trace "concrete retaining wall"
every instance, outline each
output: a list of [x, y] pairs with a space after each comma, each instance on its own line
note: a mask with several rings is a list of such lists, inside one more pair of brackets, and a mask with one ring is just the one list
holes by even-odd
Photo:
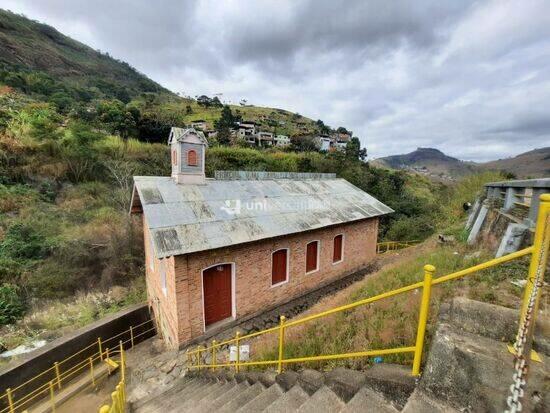
[[[0, 370], [0, 396], [5, 394], [7, 388], [13, 389], [31, 378], [53, 366], [54, 362], [63, 360], [95, 342], [100, 336], [102, 341], [121, 333], [133, 326], [140, 324], [150, 319], [148, 304], [138, 304], [127, 309], [106, 317], [72, 333], [55, 340], [43, 347], [25, 355]], [[52, 370], [39, 378], [13, 392], [14, 402], [18, 399], [51, 380], [56, 376]], [[65, 371], [98, 352], [98, 346], [94, 345], [61, 365], [60, 371]], [[109, 348], [115, 348], [120, 340], [124, 341], [129, 339], [129, 332], [121, 335], [107, 344]], [[156, 333], [153, 331], [136, 339], [135, 343], [142, 341]], [[152, 327], [152, 323], [148, 323], [142, 330], [136, 330], [136, 334]], [[0, 401], [0, 410], [6, 405], [5, 398]]]

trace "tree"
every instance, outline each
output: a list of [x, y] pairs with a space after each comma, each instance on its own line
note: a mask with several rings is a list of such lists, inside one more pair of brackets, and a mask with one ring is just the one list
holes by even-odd
[[323, 121], [319, 119], [319, 120], [316, 121], [317, 128], [318, 126], [319, 133], [323, 134], [327, 134], [330, 133], [330, 127], [326, 125], [325, 125]]
[[317, 145], [313, 137], [309, 136], [300, 136], [298, 137], [291, 137], [291, 149], [298, 152], [304, 152], [317, 151]]
[[210, 107], [212, 103], [212, 99], [205, 95], [202, 95], [197, 98], [197, 102], [200, 106], [209, 107]]
[[107, 125], [111, 133], [117, 134], [126, 140], [136, 128], [136, 118], [139, 118], [139, 110], [136, 108], [127, 108], [121, 101], [115, 100], [110, 101], [104, 101], [99, 104], [97, 110], [100, 121]]
[[347, 144], [345, 150], [346, 158], [351, 159], [359, 159], [363, 161], [367, 158], [367, 152], [366, 148], [361, 149], [361, 145], [360, 141], [358, 137], [353, 137]]
[[211, 101], [211, 106], [214, 107], [222, 107], [223, 105], [217, 96], [215, 96]]
[[186, 108], [186, 114], [188, 115], [193, 113], [193, 110], [191, 106], [189, 105], [187, 105]]

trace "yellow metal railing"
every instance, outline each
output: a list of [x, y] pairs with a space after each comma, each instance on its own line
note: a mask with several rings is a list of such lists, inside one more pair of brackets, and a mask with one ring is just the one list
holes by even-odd
[[410, 247], [418, 244], [421, 241], [415, 240], [408, 241], [388, 241], [377, 243], [377, 254], [380, 254], [401, 249]]
[[126, 389], [125, 382], [126, 384], [125, 375], [126, 361], [124, 348], [121, 342], [120, 349], [120, 362], [121, 380], [117, 385], [115, 391], [111, 393], [112, 405], [104, 405], [99, 409], [99, 413], [125, 413], [126, 409]]
[[[121, 345], [132, 348], [136, 340], [145, 335], [154, 332], [156, 327], [151, 319], [130, 328], [103, 341], [99, 336], [96, 341], [64, 359], [55, 363], [49, 368], [15, 387], [2, 390], [0, 394], [0, 413], [14, 413], [24, 411], [48, 396], [52, 404], [52, 410], [55, 410], [57, 394], [69, 385], [70, 381], [88, 372], [91, 378], [92, 385], [96, 385], [96, 376], [98, 365], [119, 352], [117, 347]], [[71, 366], [69, 362], [78, 356], [83, 357], [81, 353], [88, 353], [81, 361]], [[120, 340], [125, 333], [129, 338], [125, 340]], [[113, 340], [119, 338], [119, 344]]]
[[[420, 375], [420, 371], [431, 298], [431, 290], [433, 286], [458, 279], [485, 269], [532, 254], [530, 269], [522, 306], [522, 315], [533, 284], [534, 275], [537, 270], [545, 267], [538, 257], [542, 256], [546, 260], [548, 249], [548, 240], [544, 241], [542, 235], [545, 229], [546, 216], [550, 213], [550, 194], [541, 195], [541, 201], [534, 242], [532, 246], [510, 254], [437, 278], [433, 278], [436, 270], [434, 266], [428, 264], [424, 266], [424, 277], [422, 281], [371, 297], [292, 321], [288, 321], [282, 315], [278, 326], [242, 336], [237, 332], [235, 338], [220, 342], [213, 341], [211, 346], [205, 348], [198, 346], [196, 350], [188, 351], [187, 356], [188, 368], [193, 369], [229, 367], [234, 368], [237, 373], [241, 367], [260, 366], [277, 366], [277, 371], [281, 373], [285, 365], [295, 363], [377, 356], [402, 353], [414, 353], [412, 372], [414, 376]], [[348, 353], [289, 358], [284, 358], [285, 332], [289, 328], [361, 306], [422, 288], [422, 296], [420, 307], [415, 345], [385, 349], [377, 349]], [[269, 333], [278, 333], [278, 358], [274, 360], [248, 361], [240, 361], [240, 344], [244, 341]], [[221, 346], [234, 345], [236, 349], [236, 360], [232, 362], [218, 363], [217, 358], [217, 351]], [[202, 360], [205, 353], [211, 354], [211, 362], [207, 364]]]

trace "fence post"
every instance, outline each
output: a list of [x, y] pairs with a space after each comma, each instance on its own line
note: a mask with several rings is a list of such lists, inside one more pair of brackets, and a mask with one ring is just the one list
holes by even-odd
[[285, 326], [284, 328], [285, 321], [286, 319], [284, 315], [281, 315], [280, 319], [279, 330], [279, 338], [278, 359], [278, 368], [277, 370], [279, 374], [282, 373], [283, 364], [284, 346], [284, 332]]
[[93, 362], [93, 358], [91, 357], [90, 356], [89, 361], [90, 370], [91, 374], [92, 383], [95, 387], [95, 378]]
[[53, 381], [50, 381], [49, 384], [50, 397], [51, 407], [52, 412], [55, 412], [56, 408], [55, 403], [54, 390], [54, 386]]
[[[547, 217], [550, 212], [550, 194], [544, 194], [540, 196], [540, 202], [537, 219], [531, 259], [528, 276], [524, 293], [520, 317], [520, 325], [524, 319], [531, 293], [534, 287], [534, 281], [536, 277], [538, 268], [540, 268], [542, 272], [541, 283], [544, 273], [548, 252], [549, 239], [547, 239], [550, 234], [545, 237], [545, 231], [549, 231], [546, 227], [547, 223]], [[536, 313], [533, 313], [533, 317], [536, 318]], [[533, 324], [535, 323], [535, 319], [533, 319]], [[535, 202], [533, 198], [531, 202]]]
[[[106, 355], [105, 359], [109, 359], [110, 355], [109, 352], [109, 348], [107, 347], [105, 351], [105, 357]], [[110, 365], [111, 364], [107, 363], [108, 373], [110, 376], [111, 372]]]
[[54, 363], [55, 372], [56, 376], [56, 380], [58, 388], [61, 389], [61, 382], [60, 375], [59, 364], [57, 361], [55, 362]]
[[131, 346], [132, 350], [134, 347], [134, 341], [133, 326], [130, 326]]
[[432, 282], [432, 278], [435, 271], [436, 270], [434, 266], [429, 264], [424, 266], [424, 278], [422, 292], [422, 297], [420, 307], [418, 326], [415, 349], [412, 374], [414, 376], [420, 375], [420, 367], [424, 344], [425, 334], [429, 311], [431, 291]]
[[100, 358], [101, 362], [103, 360], [103, 356], [102, 347], [101, 337], [98, 337], [97, 342], [98, 340], [98, 346]]
[[216, 360], [216, 340], [213, 340], [212, 343], [212, 363], [211, 361], [212, 366], [212, 370], [215, 370]]
[[124, 383], [125, 379], [125, 356], [123, 344], [122, 340], [119, 341], [120, 351], [120, 355], [121, 375], [121, 379]]
[[10, 413], [14, 413], [15, 412], [14, 407], [13, 399], [12, 395], [11, 388], [7, 388], [6, 390], [7, 400], [8, 398], [9, 411]]
[[240, 333], [238, 330], [236, 333], [236, 360], [235, 369], [236, 373], [238, 373], [240, 369], [239, 362], [240, 364], [240, 346], [239, 341]]

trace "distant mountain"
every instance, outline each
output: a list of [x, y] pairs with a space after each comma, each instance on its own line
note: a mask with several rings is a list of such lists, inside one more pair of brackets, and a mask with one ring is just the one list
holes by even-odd
[[480, 164], [484, 169], [496, 170], [500, 170], [513, 173], [515, 175], [519, 178], [527, 178], [550, 177], [550, 147], [544, 147], [546, 148], [537, 149], [527, 152], [521, 154], [511, 158], [501, 159]]
[[408, 154], [390, 156], [377, 159], [371, 162], [373, 165], [383, 167], [395, 169], [403, 169], [413, 171], [436, 178], [445, 179], [452, 179], [478, 171], [478, 167], [475, 163], [462, 161], [456, 158], [448, 156], [439, 150], [434, 148], [420, 148]]
[[460, 160], [449, 156], [437, 149], [431, 148], [419, 148], [409, 154], [388, 156], [371, 161], [371, 165], [388, 168], [408, 170], [444, 180], [452, 180], [466, 175], [484, 170], [497, 170], [514, 174], [519, 178], [533, 178], [550, 176], [550, 146], [523, 153], [512, 158], [501, 159], [484, 163], [478, 163]]

